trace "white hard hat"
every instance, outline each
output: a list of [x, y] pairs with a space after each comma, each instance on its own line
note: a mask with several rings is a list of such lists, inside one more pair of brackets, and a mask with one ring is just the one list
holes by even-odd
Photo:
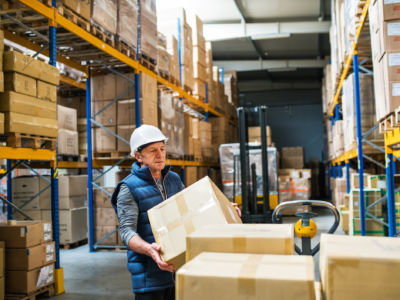
[[140, 147], [151, 143], [160, 142], [162, 141], [165, 142], [168, 140], [161, 131], [160, 129], [154, 126], [150, 125], [145, 125], [145, 124], [138, 127], [140, 128], [135, 129], [130, 138], [131, 156], [132, 154], [133, 157]]

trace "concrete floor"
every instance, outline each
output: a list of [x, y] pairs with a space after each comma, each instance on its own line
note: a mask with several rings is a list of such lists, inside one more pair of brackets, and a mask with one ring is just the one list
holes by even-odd
[[[75, 249], [65, 250], [61, 250], [60, 257], [62, 265], [64, 269], [64, 283], [66, 293], [52, 298], [58, 300], [81, 299], [89, 300], [94, 299], [98, 300], [107, 299], [133, 299], [131, 288], [130, 276], [126, 268], [126, 251], [120, 251], [116, 252], [108, 251], [89, 253], [87, 244]], [[328, 212], [323, 210], [318, 212], [319, 216], [314, 219], [318, 227], [318, 234], [312, 241], [312, 246], [314, 246], [319, 242], [320, 234], [328, 231], [333, 223], [333, 218]], [[318, 269], [319, 261], [319, 253], [314, 257], [315, 261], [316, 278], [319, 282], [319, 273]], [[284, 218], [283, 223], [294, 223], [296, 218]], [[344, 234], [343, 229], [339, 228], [335, 234]], [[300, 240], [296, 237], [296, 244], [301, 246]]]

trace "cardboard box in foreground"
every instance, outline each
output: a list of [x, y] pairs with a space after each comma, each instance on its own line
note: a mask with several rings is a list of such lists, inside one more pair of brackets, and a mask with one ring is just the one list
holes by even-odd
[[204, 252], [183, 266], [177, 273], [176, 300], [186, 299], [197, 300], [203, 299], [212, 300], [233, 299], [237, 300], [252, 299], [282, 299], [315, 300], [315, 289], [314, 285], [315, 277], [313, 260], [311, 256], [273, 255], [220, 253]]
[[207, 177], [204, 178], [163, 202], [149, 210], [148, 214], [154, 237], [156, 241], [162, 248], [162, 259], [166, 262], [173, 265], [176, 270], [185, 263], [186, 241], [186, 236], [206, 225], [215, 224], [241, 223], [241, 220], [231, 203], [212, 181]]
[[220, 224], [216, 225], [209, 225], [202, 228], [187, 236], [186, 243], [187, 241], [186, 262], [203, 252], [245, 253], [252, 254], [277, 254], [290, 255], [294, 254], [294, 228], [293, 224]]
[[398, 299], [400, 294], [400, 286], [397, 281], [400, 275], [400, 240], [395, 238], [383, 237], [361, 237], [323, 234], [321, 238], [320, 261], [320, 269], [322, 290], [325, 300], [370, 299]]

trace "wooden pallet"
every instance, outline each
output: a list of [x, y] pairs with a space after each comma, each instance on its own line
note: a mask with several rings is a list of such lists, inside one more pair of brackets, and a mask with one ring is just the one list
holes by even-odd
[[167, 157], [167, 159], [176, 160], [181, 160], [185, 157], [182, 155], [180, 155], [172, 153], [167, 153], [166, 159]]
[[170, 81], [170, 78], [169, 73], [165, 72], [161, 70], [158, 70], [158, 75], [167, 80]]
[[119, 38], [121, 37], [117, 36], [116, 47], [117, 50], [122, 53], [131, 58], [136, 59], [137, 53], [137, 51], [135, 47], [129, 45], [129, 43], [127, 43], [121, 39]]
[[36, 291], [29, 294], [6, 294], [4, 299], [7, 300], [34, 300], [40, 297], [53, 297], [55, 294], [55, 288], [54, 284], [51, 284], [51, 285], [37, 289]]
[[177, 79], [170, 75], [169, 80], [170, 82], [177, 86], [180, 86], [180, 82], [179, 79]]
[[93, 154], [93, 157], [96, 159], [119, 159], [124, 157], [129, 154], [131, 153], [129, 152], [114, 151], [110, 152], [97, 152]]
[[70, 21], [87, 31], [90, 32], [91, 28], [90, 22], [72, 10], [67, 7], [60, 5], [57, 10], [58, 10], [58, 13], [63, 16]]
[[139, 61], [142, 65], [151, 70], [154, 72], [156, 72], [156, 60], [155, 60], [143, 53], [139, 54]]
[[38, 136], [26, 134], [18, 133], [8, 133], [1, 136], [1, 140], [5, 140], [8, 147], [26, 148], [41, 149], [49, 149], [51, 150], [56, 149], [56, 145], [57, 143], [56, 138], [50, 137]]
[[101, 40], [105, 43], [115, 48], [115, 35], [106, 31], [98, 25], [96, 24], [92, 24], [91, 29], [91, 33], [95, 36]]
[[88, 243], [88, 239], [86, 238], [87, 239], [83, 239], [83, 240], [72, 243], [64, 244], [60, 244], [60, 248], [67, 250], [70, 249], [76, 248], [80, 246], [84, 245]]
[[395, 117], [394, 113], [391, 113], [380, 121], [379, 124], [379, 133], [383, 134], [389, 131], [391, 131], [396, 127], [395, 124]]
[[61, 161], [65, 161], [74, 162], [81, 161], [81, 156], [79, 155], [73, 155], [59, 154], [58, 156], [58, 160]]

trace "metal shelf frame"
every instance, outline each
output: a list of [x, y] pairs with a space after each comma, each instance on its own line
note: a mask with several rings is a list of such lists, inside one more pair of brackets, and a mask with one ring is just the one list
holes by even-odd
[[[360, 192], [360, 213], [361, 235], [366, 236], [366, 217], [372, 218], [387, 227], [389, 232], [390, 237], [397, 236], [396, 229], [396, 219], [394, 199], [394, 185], [395, 163], [392, 146], [397, 143], [400, 143], [400, 132], [397, 127], [394, 132], [385, 134], [385, 149], [367, 140], [366, 137], [379, 127], [377, 125], [362, 135], [360, 96], [359, 74], [360, 70], [369, 74], [374, 74], [363, 66], [367, 59], [359, 63], [359, 57], [357, 52], [358, 40], [363, 29], [367, 17], [370, 0], [367, 0], [364, 5], [361, 18], [361, 26], [357, 29], [355, 41], [353, 42], [351, 52], [347, 57], [333, 101], [329, 111], [331, 122], [331, 130], [334, 123], [338, 118], [339, 106], [343, 83], [347, 76], [352, 64], [354, 75], [355, 101], [357, 133], [357, 148], [345, 153], [331, 161], [331, 167], [328, 173], [329, 177], [340, 178], [345, 174], [348, 194], [350, 191], [350, 160], [357, 158]], [[367, 206], [365, 205], [364, 192], [364, 159], [368, 160], [385, 169], [386, 173], [387, 193], [384, 197]], [[368, 210], [382, 202], [387, 202], [388, 214], [388, 223], [384, 222], [373, 215]], [[386, 163], [384, 165], [363, 152], [363, 143], [367, 144], [385, 154]], [[343, 162], [347, 171], [343, 175], [342, 168]]]

